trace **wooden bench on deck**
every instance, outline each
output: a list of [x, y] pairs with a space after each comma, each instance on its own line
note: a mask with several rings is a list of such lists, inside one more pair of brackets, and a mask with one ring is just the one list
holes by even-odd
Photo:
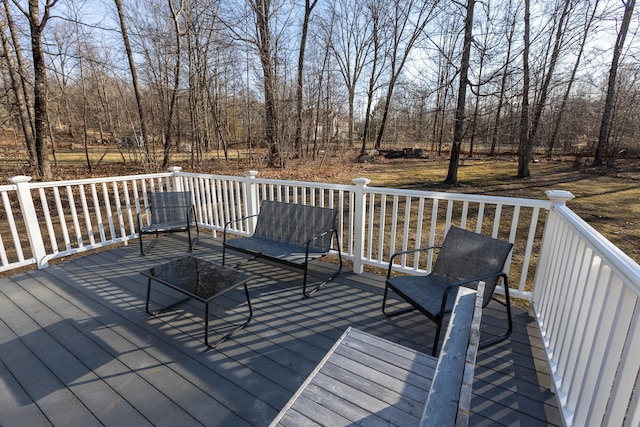
[[272, 422], [271, 426], [329, 425], [334, 426], [355, 425], [377, 425], [468, 426], [475, 363], [479, 341], [484, 285], [481, 281], [477, 291], [460, 286], [439, 359], [352, 328], [345, 332]]
[[[230, 249], [252, 255], [252, 259], [259, 257], [294, 267], [303, 269], [304, 273], [303, 284], [303, 296], [308, 297], [333, 278], [342, 270], [342, 261], [338, 236], [335, 224], [337, 213], [336, 209], [313, 206], [264, 200], [258, 213], [254, 235], [247, 237], [240, 237], [229, 239], [230, 225], [256, 216], [245, 217], [230, 221], [225, 224], [223, 242], [223, 265], [225, 265], [226, 251]], [[306, 292], [308, 266], [309, 262], [327, 255], [331, 249], [332, 239], [337, 246], [336, 250], [339, 258], [339, 268], [330, 278], [318, 285], [311, 292]]]

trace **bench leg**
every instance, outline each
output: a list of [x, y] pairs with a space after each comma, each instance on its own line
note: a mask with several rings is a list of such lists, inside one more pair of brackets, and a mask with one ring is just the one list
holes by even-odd
[[329, 278], [318, 285], [309, 292], [306, 291], [307, 280], [307, 276], [308, 270], [306, 263], [304, 267], [303, 290], [303, 297], [308, 298], [320, 289], [326, 284], [331, 281], [341, 272], [343, 265], [341, 255], [339, 255], [339, 266], [336, 272], [333, 273]]
[[340, 243], [338, 239], [337, 231], [335, 230], [333, 231], [334, 237], [336, 243], [339, 260], [339, 266], [336, 272], [326, 280], [317, 286], [312, 290], [308, 293], [306, 292], [307, 276], [308, 269], [307, 266], [309, 261], [305, 262], [304, 268], [303, 289], [303, 298], [307, 298], [324, 286], [327, 283], [333, 280], [341, 271], [343, 267], [343, 262], [341, 254]]

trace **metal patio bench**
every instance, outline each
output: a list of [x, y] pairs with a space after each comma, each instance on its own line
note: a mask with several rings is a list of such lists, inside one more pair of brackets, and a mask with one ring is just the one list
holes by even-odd
[[[143, 243], [143, 235], [148, 234], [155, 234], [157, 240], [160, 233], [177, 232], [187, 232], [188, 237], [189, 251], [192, 251], [195, 244], [199, 236], [199, 229], [195, 214], [195, 210], [190, 192], [154, 192], [150, 194], [150, 206], [146, 208], [144, 212], [139, 212], [137, 216], [137, 221], [141, 254], [145, 256], [145, 249]], [[196, 237], [192, 242], [191, 228], [194, 224], [196, 228]]]
[[[486, 285], [483, 303], [483, 309], [493, 299], [506, 307], [508, 324], [506, 333], [481, 342], [481, 348], [501, 341], [509, 337], [513, 328], [507, 275], [503, 269], [514, 244], [452, 226], [447, 233], [442, 246], [421, 248], [394, 253], [390, 258], [382, 306], [382, 311], [386, 316], [391, 317], [417, 310], [437, 324], [432, 353], [434, 357], [437, 353], [438, 344], [445, 315], [453, 309], [456, 291], [461, 287], [475, 288], [480, 281], [484, 281]], [[439, 248], [439, 252], [432, 271], [426, 276], [407, 275], [391, 277], [395, 258], [406, 254], [430, 250]], [[393, 291], [405, 301], [410, 304], [409, 308], [388, 312], [386, 308], [389, 290]], [[497, 284], [502, 279], [505, 292], [505, 301], [494, 299], [493, 294]]]
[[[226, 223], [223, 236], [223, 265], [225, 265], [227, 250], [235, 250], [252, 256], [251, 260], [258, 258], [266, 259], [292, 267], [303, 269], [303, 296], [308, 297], [334, 278], [343, 267], [339, 241], [335, 224], [337, 215], [337, 209], [264, 200], [261, 205], [253, 235], [246, 237], [229, 238], [231, 224], [245, 220], [256, 215], [236, 219]], [[332, 240], [337, 245], [336, 249], [339, 260], [339, 266], [337, 270], [331, 277], [314, 287], [311, 291], [307, 293], [308, 262], [326, 256], [332, 248]]]

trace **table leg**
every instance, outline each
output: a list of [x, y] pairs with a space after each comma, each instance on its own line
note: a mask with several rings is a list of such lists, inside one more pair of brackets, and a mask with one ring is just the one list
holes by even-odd
[[155, 312], [150, 312], [149, 308], [151, 285], [152, 278], [148, 278], [147, 285], [147, 290], [145, 308], [146, 312], [150, 315], [154, 316], [158, 314], [169, 310], [189, 300], [189, 297], [182, 299], [163, 307]]
[[252, 318], [253, 314], [248, 288], [246, 283], [243, 283], [249, 311], [249, 315], [244, 323], [240, 324], [237, 328], [230, 332], [225, 335], [221, 338], [213, 345], [209, 344], [208, 336], [209, 328], [209, 303], [205, 303], [205, 322], [204, 341], [207, 346], [214, 349], [233, 335], [233, 334], [247, 326], [250, 322]]

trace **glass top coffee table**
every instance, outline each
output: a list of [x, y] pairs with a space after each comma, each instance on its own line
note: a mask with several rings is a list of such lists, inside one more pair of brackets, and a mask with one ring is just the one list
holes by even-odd
[[[161, 264], [140, 273], [148, 278], [145, 308], [148, 314], [155, 316], [160, 313], [168, 311], [191, 298], [205, 304], [204, 329], [204, 342], [208, 347], [213, 348], [226, 340], [234, 333], [248, 325], [253, 315], [247, 283], [251, 276], [241, 273], [234, 269], [219, 266], [192, 256], [188, 256]], [[220, 339], [213, 345], [209, 344], [208, 334], [209, 330], [209, 305], [212, 300], [243, 284], [249, 311], [246, 321]], [[149, 307], [152, 280], [183, 294], [187, 297], [152, 312]]]

